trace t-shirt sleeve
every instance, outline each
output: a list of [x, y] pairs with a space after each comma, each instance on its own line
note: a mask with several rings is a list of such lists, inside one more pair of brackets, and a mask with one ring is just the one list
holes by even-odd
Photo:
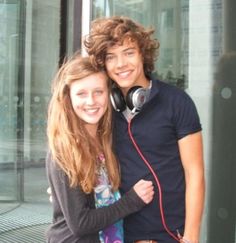
[[174, 116], [173, 118], [176, 130], [177, 138], [180, 139], [188, 135], [202, 130], [202, 129], [197, 109], [193, 101], [189, 95], [183, 91], [181, 92], [180, 92], [176, 99], [173, 103], [174, 107]]

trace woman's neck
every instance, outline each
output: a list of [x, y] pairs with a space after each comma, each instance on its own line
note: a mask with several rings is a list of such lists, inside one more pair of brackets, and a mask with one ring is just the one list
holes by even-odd
[[95, 150], [96, 150], [97, 154], [99, 154], [103, 152], [101, 141], [101, 138], [100, 140], [99, 135], [97, 131], [98, 130], [98, 126], [93, 124], [86, 124], [86, 129], [91, 138], [90, 138]]
[[86, 124], [85, 127], [87, 131], [92, 138], [96, 138], [97, 136], [97, 131], [98, 125], [96, 124]]

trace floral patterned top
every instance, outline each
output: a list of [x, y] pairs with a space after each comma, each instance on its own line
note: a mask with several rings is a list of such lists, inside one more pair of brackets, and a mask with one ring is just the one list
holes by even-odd
[[[119, 199], [121, 194], [117, 191], [112, 193], [112, 189], [111, 186], [109, 182], [108, 176], [105, 164], [105, 158], [103, 154], [100, 154], [98, 157], [97, 184], [94, 191], [95, 191], [95, 202], [96, 208], [107, 206], [113, 203]], [[101, 243], [122, 243], [124, 242], [123, 237], [123, 221], [121, 220], [99, 232], [99, 236]]]

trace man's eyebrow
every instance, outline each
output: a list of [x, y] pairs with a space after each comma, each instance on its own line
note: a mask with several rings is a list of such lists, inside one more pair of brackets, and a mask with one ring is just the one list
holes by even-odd
[[[134, 50], [138, 48], [134, 46], [135, 47], [129, 47], [121, 51], [124, 52], [131, 50]], [[106, 55], [112, 55], [115, 53], [111, 52], [107, 52]]]
[[136, 47], [131, 47], [124, 49], [123, 52], [131, 50], [136, 49]]

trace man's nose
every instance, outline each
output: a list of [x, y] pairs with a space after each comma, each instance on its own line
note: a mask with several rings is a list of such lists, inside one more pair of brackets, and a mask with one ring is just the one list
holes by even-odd
[[126, 65], [127, 62], [125, 57], [121, 55], [122, 56], [118, 56], [117, 61], [117, 65], [118, 67], [122, 67]]

